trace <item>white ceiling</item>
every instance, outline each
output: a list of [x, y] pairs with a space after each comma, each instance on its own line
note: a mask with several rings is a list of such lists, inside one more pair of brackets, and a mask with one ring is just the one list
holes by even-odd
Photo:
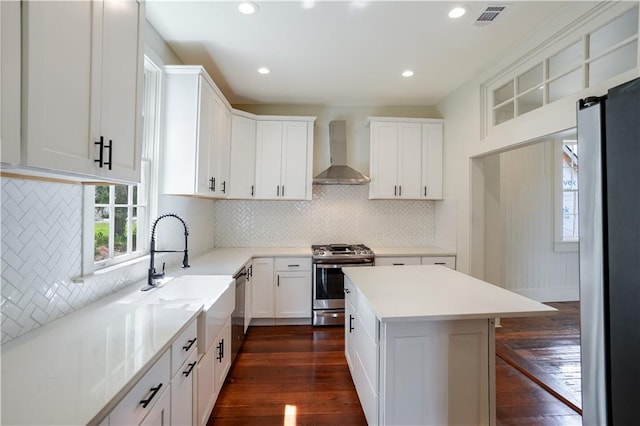
[[[468, 11], [465, 16], [456, 20], [449, 19], [446, 14], [457, 3], [446, 1], [258, 1], [259, 11], [253, 15], [243, 15], [237, 11], [238, 1], [185, 1], [147, 0], [147, 18], [185, 64], [202, 64], [232, 104], [413, 105], [434, 105], [498, 58], [539, 27], [567, 2], [557, 1], [510, 1], [506, 12], [488, 26], [480, 27], [472, 23], [489, 2], [463, 1]], [[414, 70], [415, 76], [404, 79], [400, 74], [406, 69]], [[264, 66], [271, 69], [270, 75], [258, 74], [257, 69]]]

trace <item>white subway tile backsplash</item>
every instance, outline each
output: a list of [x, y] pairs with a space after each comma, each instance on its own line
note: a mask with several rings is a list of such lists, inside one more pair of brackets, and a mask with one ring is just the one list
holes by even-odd
[[240, 247], [245, 246], [268, 247], [302, 247], [320, 243], [355, 243], [360, 242], [373, 246], [432, 246], [435, 238], [434, 201], [368, 200], [368, 185], [313, 185], [313, 201], [287, 201], [229, 200], [215, 203], [215, 243], [217, 247]]

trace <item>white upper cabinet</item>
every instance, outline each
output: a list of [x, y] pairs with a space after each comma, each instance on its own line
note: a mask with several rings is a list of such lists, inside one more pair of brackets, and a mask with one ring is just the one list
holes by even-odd
[[415, 119], [370, 117], [370, 165], [371, 181], [369, 199], [442, 199], [442, 141], [443, 125], [442, 120], [432, 119]]
[[229, 180], [229, 198], [238, 199], [251, 199], [255, 197], [255, 167], [256, 145], [256, 120], [234, 112], [232, 116], [231, 133], [230, 169]]
[[20, 58], [21, 4], [16, 1], [1, 1], [0, 6], [0, 138], [1, 142], [0, 147], [0, 161], [4, 164], [16, 165], [20, 163], [20, 107], [21, 103], [20, 92], [21, 71]]
[[229, 185], [228, 179], [229, 167], [229, 150], [231, 127], [231, 116], [226, 101], [204, 69], [199, 66], [168, 66], [164, 68], [166, 73], [165, 96], [165, 137], [163, 149], [163, 177], [162, 188], [164, 193], [222, 198], [227, 196]]
[[262, 120], [257, 122], [256, 151], [256, 199], [311, 200], [312, 168], [313, 126], [314, 117], [298, 117], [298, 122], [284, 118], [280, 120]]
[[91, 2], [22, 2], [22, 40], [23, 132], [21, 165], [46, 170], [99, 177], [109, 180], [138, 182], [140, 178], [142, 59], [141, 29], [144, 17], [143, 7], [139, 2], [130, 0], [122, 1], [107, 0]]

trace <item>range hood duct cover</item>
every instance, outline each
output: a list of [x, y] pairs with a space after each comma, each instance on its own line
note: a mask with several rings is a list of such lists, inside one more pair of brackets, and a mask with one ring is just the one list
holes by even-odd
[[356, 185], [370, 183], [370, 178], [346, 165], [346, 121], [340, 120], [338, 121], [332, 121], [329, 123], [330, 145], [330, 152], [331, 166], [322, 172], [313, 179], [313, 184], [334, 185]]

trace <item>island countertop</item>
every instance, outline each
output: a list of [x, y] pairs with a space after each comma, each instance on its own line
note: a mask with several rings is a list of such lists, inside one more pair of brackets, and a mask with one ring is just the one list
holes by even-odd
[[439, 265], [410, 265], [406, 266], [384, 266], [365, 268], [360, 267], [342, 268], [345, 274], [358, 290], [358, 296], [366, 299], [380, 321], [447, 320], [537, 316], [553, 314], [556, 309], [481, 280]]

